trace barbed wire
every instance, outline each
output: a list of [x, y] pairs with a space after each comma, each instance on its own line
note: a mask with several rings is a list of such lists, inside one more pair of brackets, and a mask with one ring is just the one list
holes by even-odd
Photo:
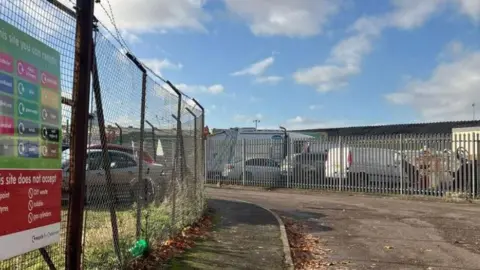
[[107, 10], [101, 2], [99, 4], [100, 6], [103, 10], [108, 18], [109, 18], [110, 22], [114, 28], [116, 36], [118, 39], [117, 41], [123, 50], [125, 50], [129, 52], [131, 52], [131, 49], [130, 49], [120, 33], [116, 25], [114, 17], [109, 14]]
[[[118, 42], [120, 46], [124, 51], [132, 53], [132, 51], [128, 46], [127, 42], [124, 39], [118, 28], [115, 18], [114, 14], [113, 9], [109, 0], [106, 0], [110, 10], [110, 15], [107, 10], [99, 0], [98, 2], [106, 14], [114, 28], [116, 33], [116, 36], [102, 23], [99, 21], [100, 23], [113, 38]], [[149, 71], [149, 73], [164, 83], [166, 83], [169, 81], [164, 78], [158, 74], [145, 64], [144, 63], [140, 61], [140, 62], [145, 69]], [[193, 100], [193, 98], [177, 88], [176, 90], [178, 90], [181, 94], [182, 95], [192, 100]], [[166, 90], [163, 86], [159, 85], [162, 89]], [[192, 107], [195, 109], [196, 105]]]
[[[95, 18], [96, 21], [118, 44], [123, 51], [124, 55], [127, 51], [133, 55], [134, 54], [123, 37], [117, 25], [112, 6], [110, 0], [105, 0], [108, 6], [109, 12], [102, 3], [101, 0], [96, 0], [96, 3], [99, 4], [107, 16], [115, 31], [115, 34], [101, 21]], [[159, 80], [164, 83], [168, 83], [169, 81], [158, 74], [151, 68], [139, 60], [142, 65], [149, 73], [151, 75]], [[195, 100], [192, 97], [177, 88], [181, 95], [191, 100]], [[72, 0], [67, 0], [73, 5], [73, 9], [76, 10], [76, 3]], [[164, 85], [159, 84], [160, 88], [166, 91], [170, 91], [162, 86]], [[191, 106], [193, 110], [198, 106], [195, 102], [195, 106]]]

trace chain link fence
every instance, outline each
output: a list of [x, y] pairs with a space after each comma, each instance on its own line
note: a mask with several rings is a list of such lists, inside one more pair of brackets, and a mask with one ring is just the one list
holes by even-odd
[[[205, 170], [203, 151], [204, 147], [203, 138], [204, 115], [203, 107], [196, 101], [185, 96], [170, 83], [149, 72], [122, 44], [117, 42], [109, 29], [97, 22], [93, 34], [93, 64], [91, 70], [90, 104], [88, 130], [75, 129], [88, 133], [85, 188], [85, 199], [84, 204], [82, 269], [122, 269], [134, 263], [134, 254], [130, 250], [138, 240], [144, 239], [152, 247], [160, 244], [202, 216], [205, 204], [203, 190]], [[2, 23], [16, 28], [59, 52], [60, 56], [61, 120], [62, 152], [58, 155], [62, 170], [62, 207], [60, 241], [43, 249], [0, 261], [0, 269], [65, 269], [68, 208], [71, 191], [69, 187], [70, 157], [75, 155], [69, 145], [76, 134], [72, 134], [72, 106], [76, 105], [72, 95], [75, 55], [76, 17], [74, 10], [52, 0], [5, 0], [0, 2], [0, 19]]]

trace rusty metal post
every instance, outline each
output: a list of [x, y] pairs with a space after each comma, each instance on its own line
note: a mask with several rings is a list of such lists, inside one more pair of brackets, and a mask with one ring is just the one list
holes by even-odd
[[77, 0], [77, 12], [76, 33], [75, 52], [74, 73], [73, 96], [76, 105], [72, 107], [72, 116], [74, 120], [72, 124], [72, 133], [75, 135], [70, 143], [70, 161], [70, 176], [69, 183], [71, 192], [69, 203], [66, 254], [66, 269], [81, 269], [82, 238], [84, 210], [86, 154], [89, 106], [90, 86], [90, 73], [92, 64], [93, 38], [92, 34], [93, 26], [94, 0]]
[[143, 184], [144, 190], [144, 201], [142, 202], [140, 196], [137, 196], [137, 209], [136, 218], [137, 216], [136, 225], [136, 236], [139, 240], [141, 236], [141, 215], [142, 203], [147, 205], [148, 201], [148, 189], [147, 182], [143, 176], [144, 152], [144, 134], [145, 114], [146, 92], [147, 76], [147, 72], [144, 66], [139, 62], [137, 58], [128, 52], [127, 51], [126, 55], [139, 69], [142, 73], [142, 86], [141, 99], [140, 134], [139, 157], [138, 166], [139, 168], [137, 182]]
[[120, 247], [119, 238], [117, 218], [115, 206], [118, 201], [116, 195], [117, 194], [115, 186], [113, 183], [110, 167], [111, 167], [111, 163], [107, 144], [102, 99], [100, 85], [100, 80], [97, 65], [95, 51], [93, 57], [92, 73], [93, 81], [93, 90], [95, 98], [97, 118], [99, 129], [103, 160], [103, 169], [105, 173], [108, 197], [109, 203], [108, 201], [111, 222], [113, 243], [116, 255], [119, 261], [119, 264], [122, 265], [122, 255]]
[[153, 158], [156, 163], [157, 159], [156, 144], [155, 127], [147, 120], [144, 121], [150, 126], [152, 130], [151, 134], [152, 138], [152, 142], [154, 155]]

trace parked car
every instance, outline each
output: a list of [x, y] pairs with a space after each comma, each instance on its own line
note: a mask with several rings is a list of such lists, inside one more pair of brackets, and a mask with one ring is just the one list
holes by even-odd
[[401, 160], [398, 156], [397, 151], [389, 149], [346, 146], [341, 147], [336, 147], [329, 149], [325, 165], [325, 174], [326, 178], [341, 180], [345, 185], [357, 185], [364, 186], [373, 183], [387, 182], [396, 184], [400, 182]]
[[[167, 180], [162, 166], [158, 164], [143, 163], [144, 173], [144, 178], [147, 184], [147, 193], [145, 198], [143, 182], [137, 181], [138, 177], [139, 168], [137, 160], [131, 155], [125, 152], [114, 150], [108, 150], [110, 162], [110, 171], [116, 199], [120, 200], [126, 197], [135, 202], [137, 198], [146, 199], [151, 202], [154, 198], [162, 199], [166, 186]], [[87, 149], [86, 174], [85, 184], [86, 188], [86, 202], [105, 201], [108, 195], [107, 180], [103, 164], [104, 157], [102, 149]], [[70, 169], [70, 150], [68, 149], [62, 152], [62, 164], [63, 178], [62, 189], [64, 193], [68, 193], [68, 185]]]
[[286, 157], [282, 163], [281, 168], [282, 177], [286, 179], [287, 175], [290, 179], [297, 183], [309, 183], [316, 180], [323, 179], [325, 174], [325, 162], [327, 154], [326, 152], [319, 152], [315, 153], [303, 153], [295, 154], [289, 158], [290, 157]]
[[[134, 157], [138, 158], [139, 154], [137, 149], [134, 154], [134, 150], [130, 147], [125, 146], [123, 145], [111, 144], [107, 144], [107, 149], [112, 150], [114, 150], [124, 152], [134, 156]], [[154, 164], [156, 162], [155, 161], [149, 153], [144, 151], [143, 154], [143, 159], [146, 163], [150, 164]], [[91, 149], [102, 149], [102, 145], [100, 144], [93, 144], [95, 145], [90, 145], [86, 148]]]
[[235, 179], [242, 180], [245, 176], [245, 180], [250, 181], [268, 181], [270, 184], [279, 179], [281, 175], [280, 170], [280, 165], [275, 161], [271, 159], [267, 158], [248, 158], [245, 162], [245, 169], [243, 169], [243, 162], [241, 161], [234, 163], [225, 165], [222, 175], [224, 178], [231, 179]]

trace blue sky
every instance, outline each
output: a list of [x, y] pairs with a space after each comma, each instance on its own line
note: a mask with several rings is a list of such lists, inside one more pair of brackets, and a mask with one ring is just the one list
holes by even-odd
[[[170, 81], [187, 94], [199, 100], [207, 110], [206, 121], [210, 127], [223, 128], [238, 126], [253, 126], [253, 119], [261, 120], [259, 127], [276, 128], [281, 125], [294, 129], [307, 128], [472, 119], [472, 102], [480, 106], [480, 0], [426, 0], [422, 1], [402, 0], [385, 1], [321, 0], [157, 0], [110, 0], [115, 20], [130, 48], [144, 63]], [[109, 26], [109, 18], [104, 14], [109, 4], [104, 0], [102, 6], [96, 4], [96, 16]]]

